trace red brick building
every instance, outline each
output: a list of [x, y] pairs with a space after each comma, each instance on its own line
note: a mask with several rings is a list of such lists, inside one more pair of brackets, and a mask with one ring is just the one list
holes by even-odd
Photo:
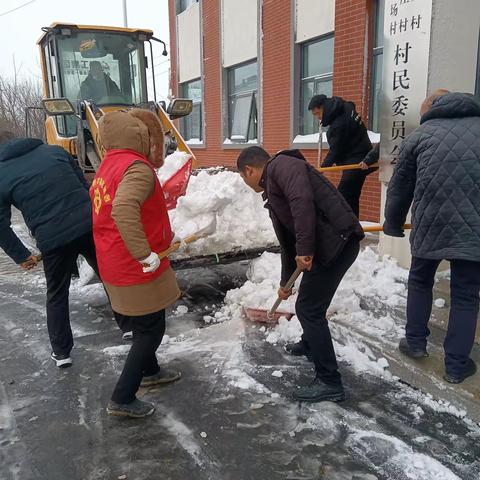
[[[171, 91], [173, 95], [194, 99], [194, 110], [191, 116], [180, 122], [180, 128], [202, 167], [219, 165], [234, 166], [240, 150], [252, 144], [262, 145], [269, 153], [288, 148], [300, 148], [312, 164], [318, 161], [318, 129], [306, 107], [311, 96], [316, 93], [334, 94], [353, 101], [371, 130], [378, 131], [377, 100], [380, 94], [383, 27], [383, 0], [170, 0]], [[380, 210], [380, 187], [377, 174], [372, 174], [364, 187], [361, 203], [361, 218], [378, 222]], [[336, 182], [340, 176], [331, 174], [330, 178]]]

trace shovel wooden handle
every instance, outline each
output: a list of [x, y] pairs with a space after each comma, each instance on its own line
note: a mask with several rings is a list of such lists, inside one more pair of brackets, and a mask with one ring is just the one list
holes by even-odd
[[184, 238], [182, 242], [177, 242], [173, 244], [167, 249], [159, 253], [158, 254], [160, 260], [168, 256], [178, 250], [179, 250], [182, 244], [183, 243], [188, 245], [203, 237], [203, 235], [193, 234], [189, 236], [185, 238]]
[[[350, 165], [346, 165], [327, 167], [321, 167], [317, 168], [318, 171], [323, 172], [339, 172], [349, 170], [356, 170], [361, 169], [361, 168], [360, 164], [348, 164]], [[376, 168], [379, 166], [377, 162], [374, 164], [369, 166], [369, 168]]]
[[[364, 232], [382, 232], [383, 230], [383, 226], [381, 225], [376, 225], [372, 226], [367, 226], [363, 228]], [[412, 227], [412, 225], [410, 224], [406, 224], [401, 228], [406, 229], [411, 229]]]
[[[301, 269], [297, 267], [297, 268], [291, 276], [283, 288], [283, 289], [287, 291], [291, 289], [293, 286], [295, 282], [302, 272], [302, 269]], [[279, 296], [270, 310], [267, 314], [267, 318], [272, 319], [277, 309], [281, 303], [282, 299]]]

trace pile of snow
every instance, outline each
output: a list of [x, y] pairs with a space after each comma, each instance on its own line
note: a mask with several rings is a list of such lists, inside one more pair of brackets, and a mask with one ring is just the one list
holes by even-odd
[[198, 241], [189, 246], [188, 251], [179, 255], [203, 255], [255, 248], [262, 248], [276, 244], [276, 238], [267, 211], [264, 207], [261, 196], [246, 186], [238, 173], [225, 171], [216, 173], [206, 170], [191, 177], [185, 196], [180, 198], [175, 210], [170, 211], [170, 216], [172, 227], [176, 234], [183, 238], [204, 228], [216, 218], [216, 232], [212, 235]]
[[164, 164], [157, 172], [158, 177], [160, 182], [162, 186], [178, 171], [184, 166], [191, 157], [189, 153], [177, 150], [177, 151], [170, 155], [165, 158]]

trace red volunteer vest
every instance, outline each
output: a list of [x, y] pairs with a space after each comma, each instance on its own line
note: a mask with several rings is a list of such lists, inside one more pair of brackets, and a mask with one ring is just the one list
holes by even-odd
[[[154, 169], [145, 157], [131, 150], [109, 150], [103, 160], [90, 189], [90, 196], [92, 201], [93, 221], [93, 231], [101, 280], [116, 286], [129, 286], [147, 283], [159, 277], [169, 266], [168, 257], [162, 260], [159, 269], [152, 273], [143, 273], [142, 266], [139, 261], [133, 258], [128, 250], [112, 217], [112, 206], [118, 186], [128, 168], [136, 161], [140, 161], [151, 167], [154, 173]], [[141, 207], [141, 218], [145, 234], [152, 252], [159, 253], [165, 250], [171, 245], [172, 233], [169, 218], [161, 186], [155, 174], [155, 187], [154, 192]]]

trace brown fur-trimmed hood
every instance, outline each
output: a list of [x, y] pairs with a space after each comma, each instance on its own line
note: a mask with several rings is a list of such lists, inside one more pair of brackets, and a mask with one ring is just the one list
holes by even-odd
[[106, 113], [99, 122], [99, 133], [101, 142], [106, 150], [117, 149], [126, 149], [135, 151], [147, 157], [152, 164], [158, 168], [163, 164], [164, 150], [164, 137], [162, 125], [156, 114], [148, 110], [140, 109], [134, 109], [127, 111], [117, 111]]

